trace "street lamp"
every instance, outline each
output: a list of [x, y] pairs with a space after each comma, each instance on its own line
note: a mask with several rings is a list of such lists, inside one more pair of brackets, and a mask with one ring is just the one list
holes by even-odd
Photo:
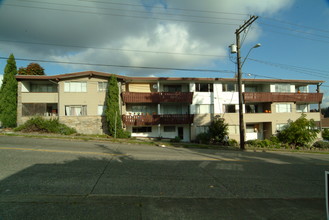
[[252, 49], [260, 47], [261, 45], [262, 44], [258, 43], [251, 48], [250, 49], [247, 54], [243, 61], [241, 63], [240, 51], [240, 47], [241, 49], [239, 34], [237, 34], [236, 37], [236, 43], [238, 44], [234, 45], [235, 44], [230, 45], [231, 51], [231, 53], [237, 53], [237, 63], [236, 61], [237, 67], [237, 75], [238, 85], [239, 105], [239, 122], [240, 142], [240, 149], [242, 150], [246, 149], [244, 144], [245, 140], [245, 129], [244, 124], [243, 105], [242, 86], [242, 67], [249, 55], [252, 50]]
[[257, 44], [250, 48], [248, 52], [241, 65], [241, 68], [243, 66], [245, 62], [251, 51], [255, 48], [261, 47], [261, 45], [262, 44], [258, 43]]

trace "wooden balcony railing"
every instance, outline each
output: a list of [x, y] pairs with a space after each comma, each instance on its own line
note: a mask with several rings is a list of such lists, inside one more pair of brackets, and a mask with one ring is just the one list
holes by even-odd
[[128, 103], [187, 103], [192, 104], [193, 94], [192, 92], [154, 92], [148, 93], [128, 92], [123, 92], [122, 94], [123, 102]]
[[281, 93], [261, 92], [244, 92], [243, 95], [244, 101], [245, 103], [258, 102], [294, 102], [313, 103], [318, 103], [322, 102], [323, 94], [324, 93]]
[[193, 123], [194, 115], [186, 114], [169, 114], [167, 115], [122, 115], [122, 118], [123, 122], [126, 126], [130, 125], [139, 126], [151, 125], [166, 124], [189, 124]]

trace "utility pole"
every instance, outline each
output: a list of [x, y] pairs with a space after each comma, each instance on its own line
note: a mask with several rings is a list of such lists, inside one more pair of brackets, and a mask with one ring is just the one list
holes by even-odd
[[243, 107], [242, 87], [242, 70], [241, 72], [242, 66], [241, 62], [240, 49], [241, 45], [240, 44], [240, 33], [241, 33], [255, 21], [258, 17], [259, 16], [251, 16], [248, 21], [247, 21], [235, 31], [236, 38], [237, 54], [237, 70], [238, 84], [239, 104], [239, 122], [240, 142], [240, 149], [243, 150], [245, 149], [245, 128], [244, 124]]

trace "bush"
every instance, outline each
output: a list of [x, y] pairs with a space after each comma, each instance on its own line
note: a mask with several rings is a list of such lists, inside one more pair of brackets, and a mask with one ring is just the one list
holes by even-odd
[[316, 141], [313, 145], [313, 147], [321, 149], [329, 149], [329, 142], [323, 141]]
[[229, 146], [237, 147], [238, 146], [238, 142], [234, 139], [229, 139]]
[[270, 138], [274, 140], [273, 141], [268, 139], [260, 140], [257, 139], [253, 140], [249, 140], [245, 142], [248, 145], [252, 147], [263, 148], [269, 148], [274, 147], [278, 148], [282, 146], [278, 143], [280, 142], [275, 142], [278, 141], [274, 138]]
[[128, 131], [126, 131], [122, 129], [120, 129], [119, 131], [118, 129], [117, 138], [130, 138], [131, 137], [131, 133]]
[[295, 121], [294, 122], [290, 122], [283, 130], [278, 133], [278, 138], [282, 143], [286, 143], [293, 146], [294, 147], [304, 147], [313, 142], [317, 136], [319, 132], [317, 129], [315, 122], [313, 119], [307, 120], [305, 114], [301, 114], [303, 115]]
[[22, 125], [14, 129], [15, 131], [30, 132], [52, 133], [62, 134], [64, 135], [68, 135], [76, 133], [76, 130], [65, 125], [66, 124], [59, 123], [58, 119], [52, 119], [48, 120], [41, 117], [33, 117], [26, 122]]
[[179, 143], [181, 140], [181, 138], [177, 136], [175, 138], [170, 140], [170, 142]]
[[322, 131], [322, 135], [323, 139], [328, 140], [329, 140], [329, 129], [325, 128], [327, 129], [324, 129], [323, 133]]
[[199, 133], [196, 137], [197, 142], [201, 143], [202, 144], [209, 144], [210, 140], [210, 137], [208, 133], [206, 132], [202, 133]]

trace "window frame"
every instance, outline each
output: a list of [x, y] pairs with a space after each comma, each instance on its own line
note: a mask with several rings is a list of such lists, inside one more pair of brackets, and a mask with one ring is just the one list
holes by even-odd
[[195, 84], [196, 88], [195, 87], [196, 92], [213, 92], [213, 83], [197, 83]]
[[[64, 92], [71, 93], [86, 93], [87, 91], [87, 81], [67, 81], [69, 82], [64, 82]], [[82, 91], [73, 91], [73, 84], [77, 84], [80, 83], [80, 88], [78, 88]]]
[[[66, 105], [64, 106], [65, 112], [65, 116], [74, 116], [78, 117], [85, 116], [89, 115], [87, 113], [87, 105]], [[80, 114], [76, 115], [72, 114], [74, 115], [71, 114], [72, 110], [72, 108], [78, 108], [81, 107], [81, 111]], [[68, 111], [68, 107], [69, 109], [69, 114]]]

